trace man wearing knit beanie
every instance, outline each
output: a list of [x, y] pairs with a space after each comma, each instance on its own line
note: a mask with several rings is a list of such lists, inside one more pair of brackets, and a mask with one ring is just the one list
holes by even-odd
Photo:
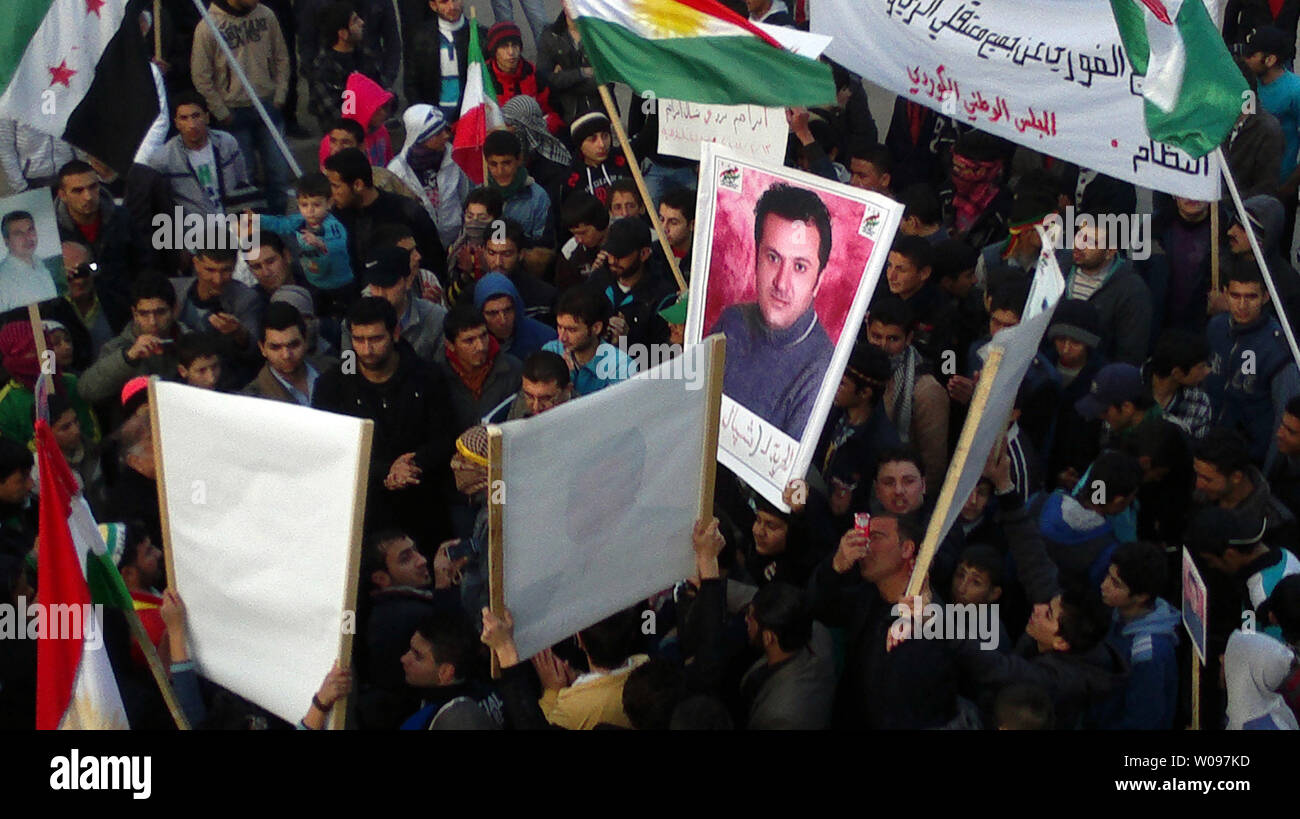
[[500, 106], [517, 95], [531, 96], [536, 99], [544, 114], [548, 130], [554, 135], [564, 128], [563, 120], [550, 103], [550, 89], [539, 81], [538, 74], [534, 65], [522, 57], [522, 42], [520, 30], [516, 24], [504, 19], [492, 26], [489, 30], [484, 51], [499, 90], [497, 101]]
[[551, 198], [561, 206], [574, 191], [584, 191], [593, 195], [607, 206], [613, 184], [616, 179], [629, 175], [625, 155], [612, 152], [611, 122], [604, 112], [594, 110], [578, 115], [569, 126], [573, 144], [579, 148], [556, 195]]
[[1055, 409], [1055, 435], [1047, 458], [1048, 474], [1054, 478], [1053, 486], [1072, 485], [1100, 451], [1101, 421], [1081, 416], [1075, 408], [1076, 403], [1089, 393], [1093, 381], [1104, 363], [1098, 351], [1100, 319], [1092, 306], [1083, 300], [1064, 300], [1059, 303], [1047, 332], [1047, 339], [1053, 343], [1042, 354], [1054, 366], [1062, 380], [1062, 396]]

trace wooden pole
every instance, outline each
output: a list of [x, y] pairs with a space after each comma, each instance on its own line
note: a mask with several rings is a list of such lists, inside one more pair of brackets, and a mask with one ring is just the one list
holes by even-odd
[[599, 84], [597, 88], [605, 107], [615, 133], [618, 138], [635, 182], [646, 207], [652, 225], [680, 291], [687, 291], [687, 285], [665, 234], [654, 203], [649, 194], [628, 137], [623, 127], [621, 119], [607, 88], [604, 84]]
[[156, 468], [156, 480], [165, 566], [168, 588], [179, 591], [176, 581], [173, 548], [169, 521], [168, 502], [162, 458], [163, 451], [161, 437], [156, 387], [159, 379], [156, 375], [149, 379], [148, 392], [148, 402], [153, 452]]
[[[358, 460], [354, 483], [354, 496], [350, 537], [351, 543], [345, 580], [344, 616], [351, 613], [355, 619], [364, 531], [363, 533], [364, 514], [368, 495], [368, 481], [374, 426], [373, 420], [364, 420], [359, 433], [360, 444]], [[327, 724], [328, 730], [342, 730], [345, 726], [351, 694], [338, 698], [331, 707]], [[352, 629], [340, 628], [340, 638], [338, 660], [340, 668], [346, 668], [350, 666], [354, 634]]]
[[1199, 656], [1194, 649], [1191, 658], [1192, 662], [1191, 703], [1192, 708], [1191, 725], [1191, 730], [1200, 730], [1200, 697], [1201, 665]]
[[152, 26], [153, 30], [154, 50], [154, 56], [156, 60], [162, 61], [161, 20], [161, 0], [153, 0], [152, 6], [153, 20]]
[[[503, 617], [506, 606], [504, 591], [504, 562], [503, 547], [504, 541], [503, 518], [504, 489], [503, 474], [503, 437], [499, 426], [489, 424], [487, 428], [488, 438], [488, 484], [487, 491], [488, 513], [488, 527], [489, 606], [492, 613], [498, 617]], [[501, 669], [494, 651], [491, 660], [491, 674], [494, 679], [500, 679]]]
[[1220, 223], [1219, 202], [1210, 202], [1211, 237], [1211, 294], [1219, 293], [1220, 285]]
[[131, 632], [145, 658], [152, 676], [157, 684], [169, 711], [179, 730], [191, 730], [191, 726], [183, 713], [157, 651], [133, 607], [124, 612]]
[[[708, 376], [708, 393], [701, 461], [701, 485], [700, 504], [697, 519], [708, 520], [713, 516], [714, 490], [716, 479], [717, 453], [723, 378], [726, 348], [725, 335], [717, 332], [702, 341], [710, 347], [711, 366]], [[685, 350], [682, 355], [690, 355], [693, 351]]]
[[1001, 347], [993, 346], [990, 351], [980, 376], [965, 423], [934, 509], [912, 574], [904, 596], [909, 599], [920, 595], [922, 586], [939, 545], [942, 524], [953, 502], [964, 503], [965, 499], [955, 499], [957, 487], [969, 457], [976, 430], [987, 405], [996, 375], [1002, 362], [1004, 351]]

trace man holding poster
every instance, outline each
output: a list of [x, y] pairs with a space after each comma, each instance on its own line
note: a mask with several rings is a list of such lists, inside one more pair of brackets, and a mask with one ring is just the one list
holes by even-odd
[[724, 392], [793, 438], [801, 438], [835, 347], [818, 318], [814, 303], [830, 253], [832, 239], [829, 211], [816, 193], [777, 182], [761, 195], [754, 213], [755, 260], [754, 273], [757, 301], [728, 306], [709, 333], [725, 332], [730, 346], [724, 374]]

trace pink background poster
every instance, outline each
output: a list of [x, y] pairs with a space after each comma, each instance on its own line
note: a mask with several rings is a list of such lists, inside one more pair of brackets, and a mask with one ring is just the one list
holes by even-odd
[[[769, 173], [741, 165], [741, 190], [737, 194], [720, 183], [717, 189], [713, 239], [708, 270], [707, 292], [703, 325], [706, 336], [727, 306], [756, 300], [755, 283], [754, 208], [761, 194], [777, 182], [789, 182]], [[794, 183], [793, 187], [812, 189], [826, 205], [832, 221], [832, 246], [815, 301], [816, 311], [833, 344], [838, 343], [875, 242], [859, 233], [867, 204]]]

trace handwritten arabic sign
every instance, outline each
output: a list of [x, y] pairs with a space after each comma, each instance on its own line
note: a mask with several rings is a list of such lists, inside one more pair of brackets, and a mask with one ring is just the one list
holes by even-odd
[[1219, 199], [1219, 174], [1210, 157], [1193, 159], [1174, 148], [1152, 141], [1145, 131], [1141, 76], [1132, 72], [1108, 3], [1089, 0], [889, 0], [865, 4], [852, 0], [821, 0], [811, 8], [813, 31], [835, 35], [826, 56], [911, 101], [931, 107], [958, 122], [971, 125], [1033, 149], [1156, 190], [1203, 200]]
[[[842, 373], [902, 214], [902, 205], [881, 196], [770, 163], [750, 162], [722, 144], [706, 143], [702, 146], [694, 241], [699, 269], [693, 273], [685, 340], [695, 342], [717, 331], [728, 335], [717, 457], [720, 462], [779, 508], [785, 483], [806, 474]], [[811, 221], [792, 221], [771, 213], [761, 221], [762, 254], [755, 243], [756, 211], [791, 201], [815, 215]], [[829, 252], [815, 277], [792, 272], [819, 267], [822, 224], [829, 225]]]
[[698, 161], [700, 157], [700, 145], [705, 142], [722, 144], [735, 151], [738, 156], [754, 161], [780, 164], [784, 157], [788, 127], [782, 109], [748, 105], [709, 105], [665, 99], [659, 101], [659, 152]]

